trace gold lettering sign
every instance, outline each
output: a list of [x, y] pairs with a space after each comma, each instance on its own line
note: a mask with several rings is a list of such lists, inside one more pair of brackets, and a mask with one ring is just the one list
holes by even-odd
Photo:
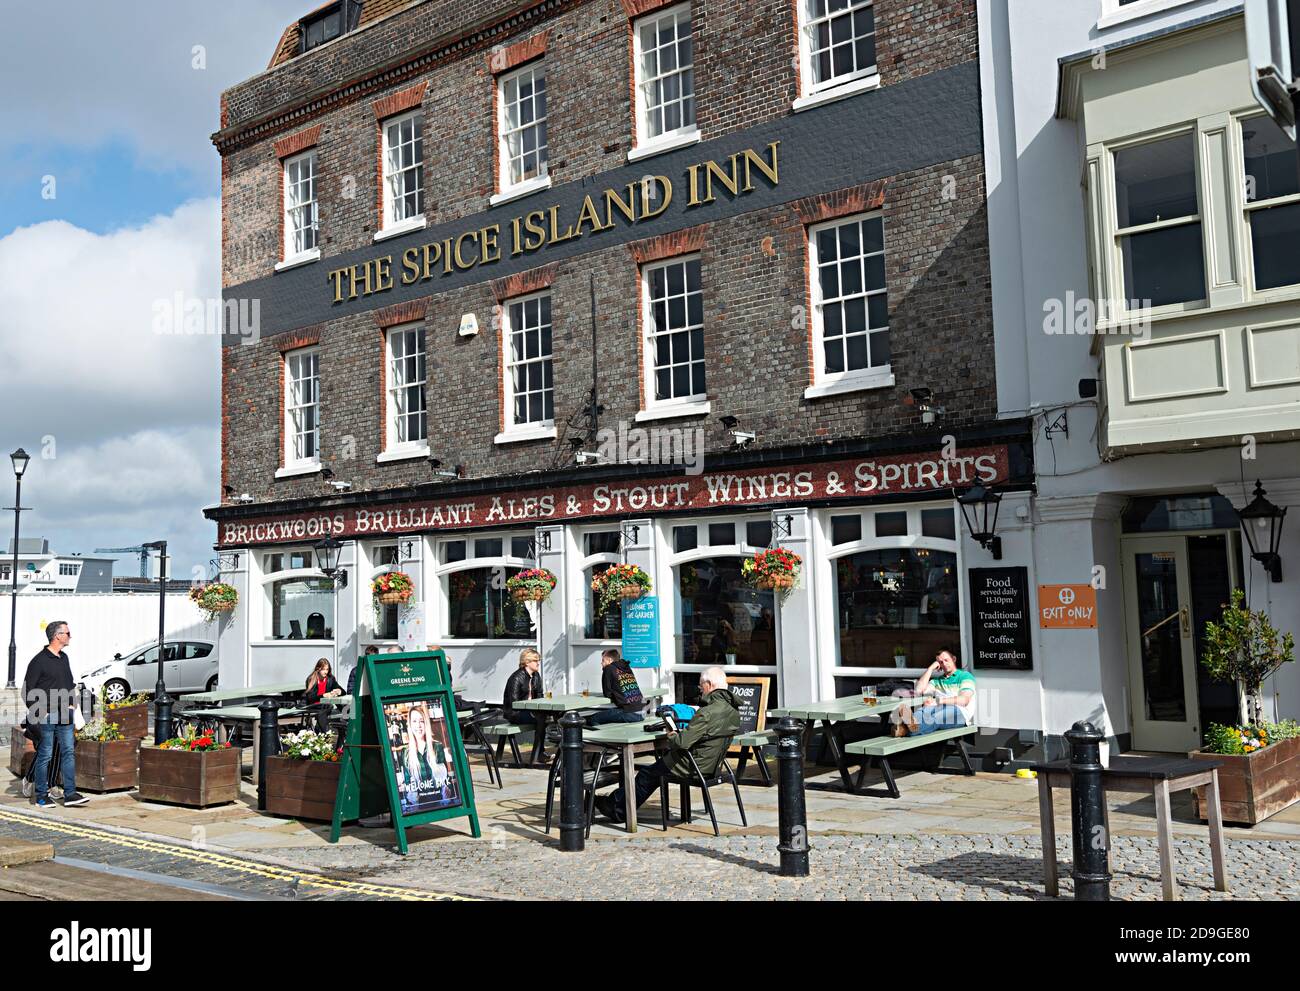
[[[529, 212], [511, 219], [508, 224], [492, 224], [434, 242], [406, 248], [398, 258], [388, 255], [327, 272], [334, 305], [392, 290], [396, 284], [408, 286], [500, 261], [506, 251], [512, 259], [621, 225], [633, 226], [664, 214], [674, 200], [674, 182], [665, 175], [649, 175], [621, 189], [607, 188], [603, 192], [585, 196], [576, 215], [563, 216], [559, 205]], [[778, 152], [780, 141], [769, 143], [763, 154], [751, 148], [732, 155], [720, 162], [711, 160], [689, 166], [685, 173], [687, 210], [714, 203], [722, 193], [737, 198], [756, 190], [755, 177], [763, 178], [774, 188], [779, 182]]]

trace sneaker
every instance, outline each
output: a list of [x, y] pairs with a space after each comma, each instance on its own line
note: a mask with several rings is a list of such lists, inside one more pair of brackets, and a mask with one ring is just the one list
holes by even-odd
[[597, 795], [595, 799], [595, 809], [605, 818], [613, 822], [618, 823], [623, 822], [621, 811], [616, 805], [612, 795]]
[[70, 796], [66, 796], [63, 801], [64, 807], [74, 807], [88, 804], [89, 799], [79, 793], [74, 793]]
[[56, 802], [52, 799], [48, 797], [36, 799], [34, 804], [39, 808], [57, 808]]
[[21, 792], [24, 798], [28, 798], [32, 797], [34, 790], [34, 780], [28, 778], [24, 778], [21, 783]]

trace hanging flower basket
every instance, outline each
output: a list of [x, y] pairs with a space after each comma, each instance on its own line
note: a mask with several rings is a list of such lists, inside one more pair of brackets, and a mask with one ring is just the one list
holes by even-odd
[[377, 576], [372, 582], [372, 591], [376, 600], [383, 605], [394, 605], [407, 603], [414, 593], [414, 583], [408, 574], [398, 571], [391, 571]]
[[451, 575], [449, 585], [452, 596], [458, 600], [465, 600], [475, 593], [477, 583], [475, 578], [471, 573], [460, 572]]
[[639, 566], [628, 564], [617, 564], [595, 576], [591, 586], [593, 591], [597, 593], [602, 613], [617, 601], [638, 599], [653, 590], [649, 575]]
[[801, 557], [796, 553], [780, 548], [758, 552], [753, 558], [747, 559], [742, 563], [742, 574], [749, 583], [761, 589], [775, 590], [783, 596], [797, 585], [801, 569]]
[[233, 611], [238, 602], [238, 591], [231, 585], [220, 582], [211, 582], [190, 587], [189, 598], [204, 613], [207, 620], [211, 622], [221, 615]]
[[507, 578], [505, 586], [515, 600], [521, 602], [533, 601], [538, 602], [545, 601], [557, 585], [557, 578], [549, 569], [535, 568], [521, 571]]

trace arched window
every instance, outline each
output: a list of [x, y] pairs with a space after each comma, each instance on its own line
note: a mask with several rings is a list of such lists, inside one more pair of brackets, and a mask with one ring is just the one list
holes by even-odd
[[591, 584], [595, 577], [612, 565], [620, 562], [620, 534], [617, 529], [588, 531], [582, 534], [580, 538], [583, 557], [579, 564], [583, 580], [583, 638], [590, 641], [620, 641], [622, 637], [622, 609], [616, 604], [602, 611], [597, 595], [591, 590]]
[[268, 640], [331, 640], [334, 635], [334, 591], [331, 581], [320, 574], [300, 573], [296, 576], [279, 578], [265, 583], [270, 606]]
[[506, 588], [506, 579], [520, 571], [533, 566], [532, 536], [523, 534], [494, 535], [484, 537], [448, 539], [439, 542], [437, 570], [441, 592], [447, 604], [442, 638], [450, 640], [525, 640], [535, 635], [526, 605], [512, 599]]

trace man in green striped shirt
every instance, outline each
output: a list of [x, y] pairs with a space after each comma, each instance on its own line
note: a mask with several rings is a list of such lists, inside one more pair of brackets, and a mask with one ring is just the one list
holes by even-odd
[[959, 668], [956, 648], [941, 650], [916, 684], [916, 695], [925, 697], [922, 708], [915, 715], [909, 706], [899, 706], [895, 735], [921, 735], [974, 723], [976, 704], [976, 683], [972, 674]]

